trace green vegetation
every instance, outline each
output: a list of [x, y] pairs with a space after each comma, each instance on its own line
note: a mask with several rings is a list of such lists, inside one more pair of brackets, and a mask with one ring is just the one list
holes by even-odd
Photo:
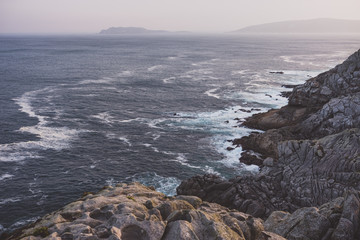
[[40, 228], [36, 228], [33, 233], [34, 236], [38, 236], [45, 237], [49, 235], [50, 234], [47, 227], [38, 227]]
[[128, 195], [127, 198], [132, 200], [135, 201], [136, 201], [133, 196]]

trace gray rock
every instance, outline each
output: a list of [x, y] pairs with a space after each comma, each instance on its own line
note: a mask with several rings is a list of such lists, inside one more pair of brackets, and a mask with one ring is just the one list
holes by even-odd
[[[89, 195], [57, 211], [47, 215], [34, 224], [20, 231], [8, 239], [41, 239], [33, 235], [37, 228], [48, 227], [49, 236], [43, 239], [110, 239], [133, 240], [188, 239], [211, 240], [219, 239], [230, 240], [237, 239], [241, 240], [264, 239], [283, 240], [279, 235], [264, 231], [263, 221], [246, 214], [231, 210], [214, 203], [203, 202], [200, 198], [193, 196], [184, 196], [168, 197], [138, 183], [119, 184], [114, 188], [108, 188], [96, 194]], [[70, 212], [76, 212], [75, 217], [60, 217]], [[213, 180], [223, 186], [217, 178]]]
[[353, 54], [345, 61], [343, 63], [328, 71], [323, 73], [316, 77], [308, 80], [305, 84], [298, 86], [294, 88], [292, 93], [289, 98], [289, 105], [306, 107], [313, 106], [318, 106], [324, 104], [333, 98], [353, 93], [359, 92], [360, 88], [360, 80], [358, 76], [358, 73], [360, 69], [360, 50]]

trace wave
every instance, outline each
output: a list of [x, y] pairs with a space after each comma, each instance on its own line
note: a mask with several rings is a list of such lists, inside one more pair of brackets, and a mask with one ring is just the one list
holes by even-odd
[[83, 80], [78, 83], [79, 84], [83, 85], [90, 84], [111, 84], [115, 81], [114, 80], [113, 78], [105, 77], [100, 79], [95, 79]]
[[204, 94], [208, 95], [209, 97], [213, 97], [219, 99], [220, 99], [220, 96], [218, 94], [214, 94], [214, 92], [215, 92], [219, 89], [217, 88], [213, 88], [215, 89], [211, 89], [205, 92]]
[[[226, 150], [233, 145], [228, 141], [229, 139], [240, 138], [249, 134], [254, 130], [239, 126], [243, 122], [245, 118], [250, 116], [253, 114], [262, 112], [267, 110], [269, 108], [260, 108], [254, 109], [249, 107], [237, 106], [233, 106], [222, 110], [211, 112], [192, 113], [184, 112], [177, 113], [177, 117], [162, 123], [172, 128], [178, 128], [195, 131], [201, 131], [207, 133], [211, 133], [213, 137], [210, 137], [210, 143], [214, 148], [222, 157], [222, 158], [217, 161], [229, 168], [232, 168], [239, 172], [245, 171], [256, 171], [259, 169], [255, 166], [245, 166], [239, 163], [239, 157], [242, 152], [242, 148], [237, 148], [231, 151]], [[184, 154], [178, 154], [178, 156], [172, 160], [190, 168], [201, 169], [207, 173], [217, 173], [212, 167], [200, 166], [196, 166], [189, 163]]]
[[175, 177], [166, 177], [156, 174], [158, 173], [152, 172], [145, 172], [143, 173], [138, 173], [126, 179], [127, 181], [138, 182], [139, 182], [147, 186], [154, 186], [156, 190], [165, 194], [169, 196], [173, 196], [176, 195], [176, 189], [179, 184], [180, 186], [181, 180]]
[[170, 78], [166, 78], [162, 80], [164, 84], [165, 83], [166, 84], [171, 82], [172, 81], [176, 79], [175, 77], [168, 77]]
[[91, 115], [92, 118], [94, 118], [98, 119], [103, 123], [110, 125], [114, 123], [115, 121], [113, 116], [111, 116], [109, 112], [103, 112], [99, 113], [95, 115]]
[[10, 179], [15, 175], [13, 175], [6, 173], [0, 176], [0, 181], [7, 180], [5, 179]]
[[123, 72], [117, 74], [118, 77], [129, 77], [134, 75], [134, 72], [132, 71], [127, 71], [129, 70], [125, 71], [121, 71]]
[[172, 161], [177, 162], [184, 166], [188, 167], [192, 169], [201, 169], [203, 172], [208, 173], [220, 175], [220, 173], [214, 170], [215, 169], [207, 165], [202, 166], [198, 166], [190, 164], [188, 159], [186, 157], [184, 153], [178, 153], [176, 158], [168, 161]]
[[247, 69], [245, 70], [239, 70], [233, 71], [232, 70], [231, 75], [235, 76], [233, 75], [243, 75], [249, 72], [249, 70]]
[[17, 229], [18, 229], [31, 223], [35, 222], [41, 218], [37, 216], [38, 217], [34, 217], [26, 219], [20, 220], [11, 225], [8, 229], [11, 231]]
[[299, 65], [303, 67], [306, 66], [311, 66], [326, 69], [334, 67], [337, 63], [342, 61], [346, 59], [351, 53], [352, 52], [344, 51], [336, 51], [332, 53], [322, 54], [313, 54], [305, 55], [301, 54], [297, 55], [286, 55], [280, 56], [280, 59], [284, 61], [285, 62]]
[[164, 68], [166, 67], [163, 65], [156, 65], [148, 68], [146, 69], [150, 72]]
[[37, 158], [40, 156], [33, 150], [42, 150], [46, 149], [61, 150], [69, 147], [71, 141], [82, 131], [66, 128], [68, 127], [49, 127], [49, 118], [38, 114], [33, 107], [31, 102], [36, 99], [36, 97], [39, 93], [50, 92], [50, 93], [54, 91], [51, 87], [25, 93], [19, 98], [14, 99], [15, 103], [19, 105], [21, 111], [38, 120], [38, 124], [34, 126], [30, 126], [22, 127], [17, 131], [31, 134], [37, 136], [40, 140], [36, 140], [24, 142], [18, 142], [6, 144], [1, 144], [0, 147], [2, 150], [0, 153], [0, 161], [4, 162], [21, 161], [30, 158]]
[[0, 199], [0, 205], [5, 205], [3, 204], [18, 202], [22, 200], [22, 198], [18, 197], [14, 197], [12, 198]]

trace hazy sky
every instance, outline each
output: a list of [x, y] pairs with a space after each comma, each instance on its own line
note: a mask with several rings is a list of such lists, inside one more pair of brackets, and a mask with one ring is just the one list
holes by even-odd
[[235, 30], [250, 25], [277, 21], [319, 18], [359, 19], [360, 0], [0, 0], [0, 33], [94, 33], [111, 26], [125, 26], [143, 27], [151, 29], [200, 31], [205, 32], [221, 32]]

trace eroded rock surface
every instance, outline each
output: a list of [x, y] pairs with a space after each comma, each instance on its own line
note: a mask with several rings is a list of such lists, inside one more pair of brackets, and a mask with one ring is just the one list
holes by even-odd
[[240, 176], [230, 180], [225, 180], [215, 175], [196, 176], [181, 183], [177, 190], [178, 194], [186, 194], [198, 196], [204, 200], [218, 203], [258, 217], [267, 217], [272, 211], [277, 210], [293, 211], [301, 207], [318, 206], [343, 195], [345, 191], [353, 189], [360, 190], [360, 129], [347, 129], [337, 135], [330, 135], [318, 140], [297, 140], [285, 141], [278, 145], [279, 158], [277, 162], [264, 167], [258, 175]]
[[57, 211], [47, 215], [33, 225], [18, 232], [8, 239], [60, 239], [102, 239], [143, 240], [161, 240], [192, 239], [207, 240], [214, 239], [243, 240], [247, 239], [272, 240], [284, 240], [281, 236], [264, 230], [263, 221], [247, 214], [225, 208], [215, 203], [207, 203], [195, 196], [184, 196], [168, 197], [138, 183], [120, 184], [116, 187], [110, 187], [95, 194], [88, 195], [72, 203]]
[[290, 240], [295, 239], [301, 239], [316, 240], [321, 239], [342, 240], [346, 239], [347, 240], [360, 239], [360, 227], [359, 223], [360, 215], [360, 205], [359, 192], [347, 192], [344, 197], [337, 198], [317, 208], [313, 207], [302, 208], [297, 210], [291, 214], [286, 212], [278, 211], [273, 212], [264, 224], [266, 230], [274, 232]]

